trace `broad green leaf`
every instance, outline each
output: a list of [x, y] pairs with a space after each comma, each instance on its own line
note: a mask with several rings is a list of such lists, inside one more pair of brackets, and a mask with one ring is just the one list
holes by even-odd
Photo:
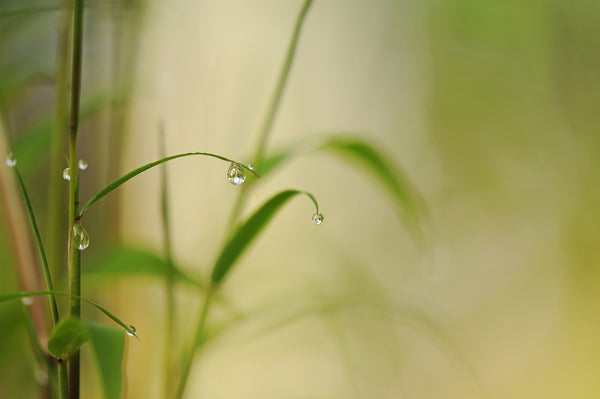
[[144, 275], [157, 277], [165, 279], [172, 275], [176, 279], [189, 284], [200, 287], [204, 285], [201, 282], [186, 274], [154, 254], [141, 250], [124, 247], [113, 247], [101, 251], [98, 255], [89, 260], [83, 273], [88, 276], [107, 277], [136, 276]]
[[121, 397], [123, 374], [123, 363], [126, 337], [122, 330], [117, 329], [88, 321], [82, 321], [89, 332], [91, 346], [99, 367], [106, 399], [117, 399]]
[[264, 203], [259, 209], [244, 222], [239, 227], [229, 239], [216, 262], [211, 275], [211, 283], [215, 286], [219, 285], [231, 269], [239, 257], [273, 217], [278, 210], [290, 199], [298, 194], [306, 194], [313, 202], [318, 212], [318, 204], [313, 196], [309, 193], [297, 190], [286, 190], [277, 194]]
[[423, 210], [423, 202], [404, 173], [379, 150], [363, 139], [353, 136], [331, 136], [321, 140], [310, 139], [301, 141], [289, 147], [275, 152], [263, 161], [260, 167], [260, 171], [263, 176], [280, 166], [285, 162], [305, 152], [314, 151], [324, 151], [339, 156], [351, 164], [366, 171], [379, 181], [385, 190], [391, 195], [399, 210], [400, 215], [408, 227], [416, 234], [420, 236], [419, 218]]
[[65, 359], [77, 352], [83, 344], [90, 340], [88, 331], [79, 319], [71, 318], [67, 318], [60, 321], [58, 325], [55, 326], [48, 341], [48, 352], [57, 359]]
[[80, 211], [80, 216], [93, 204], [103, 197], [123, 184], [134, 177], [151, 168], [174, 159], [180, 158], [182, 157], [198, 155], [216, 158], [224, 161], [233, 162], [238, 164], [258, 177], [258, 174], [244, 165], [238, 162], [222, 156], [210, 153], [202, 152], [193, 152], [189, 153], [179, 154], [160, 159], [160, 160], [146, 164], [126, 174], [107, 185], [83, 205]]
[[69, 297], [73, 296], [101, 311], [103, 313], [109, 318], [122, 327], [130, 334], [137, 337], [136, 331], [134, 327], [126, 324], [101, 305], [85, 298], [74, 295], [70, 295], [69, 293], [58, 291], [25, 291], [27, 292], [22, 292], [0, 295], [0, 303], [2, 302], [24, 298], [32, 296], [38, 296], [49, 295]]

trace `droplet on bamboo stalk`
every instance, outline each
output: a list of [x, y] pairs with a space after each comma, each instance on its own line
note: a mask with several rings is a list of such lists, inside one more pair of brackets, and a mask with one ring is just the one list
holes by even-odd
[[21, 301], [24, 304], [22, 305], [28, 306], [32, 305], [33, 301], [33, 298], [29, 297], [23, 297], [22, 296]]
[[11, 168], [12, 168], [17, 165], [17, 161], [16, 159], [12, 153], [8, 153], [7, 157], [6, 158], [6, 165]]
[[232, 162], [227, 172], [227, 177], [230, 182], [235, 185], [239, 185], [243, 184], [246, 178], [246, 174], [243, 166], [237, 163]]
[[73, 243], [79, 250], [83, 250], [88, 248], [90, 242], [88, 233], [85, 229], [81, 224], [82, 223], [76, 222], [73, 227]]

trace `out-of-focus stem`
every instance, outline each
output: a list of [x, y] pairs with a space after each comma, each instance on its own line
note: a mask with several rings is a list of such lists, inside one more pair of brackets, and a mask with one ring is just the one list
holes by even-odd
[[212, 304], [212, 300], [216, 289], [210, 286], [206, 291], [204, 301], [196, 329], [192, 338], [192, 345], [184, 354], [181, 374], [175, 397], [175, 399], [182, 399], [185, 391], [197, 349], [199, 348], [205, 338], [206, 330], [206, 321]]
[[[164, 382], [165, 398], [170, 397], [172, 389], [172, 379], [173, 353], [175, 349], [174, 331], [176, 319], [176, 311], [174, 295], [174, 264], [172, 254], [169, 202], [168, 189], [168, 180], [166, 163], [161, 166], [161, 217], [162, 223], [165, 261], [169, 266], [169, 274], [166, 280], [166, 296], [167, 300], [166, 313], [166, 325], [164, 349]], [[166, 144], [164, 128], [161, 124], [160, 131], [160, 158], [166, 158]]]
[[71, 40], [69, 27], [70, 9], [70, 0], [65, 0], [63, 8], [59, 30], [59, 38], [56, 67], [55, 90], [55, 111], [52, 141], [49, 180], [47, 218], [47, 230], [46, 245], [51, 272], [58, 282], [65, 272], [61, 259], [63, 230], [64, 226], [64, 182], [61, 175], [64, 164], [65, 139], [67, 135], [68, 118], [67, 120], [68, 88], [67, 80], [69, 75], [70, 59], [69, 45]]
[[[265, 113], [257, 132], [257, 141], [254, 153], [251, 159], [256, 170], [260, 171], [260, 164], [265, 155], [267, 142], [279, 107], [281, 103], [281, 99], [286, 85], [296, 52], [302, 26], [313, 0], [305, 0], [296, 21], [293, 33], [289, 43], [285, 58]], [[230, 218], [229, 224], [230, 230], [234, 227], [238, 220], [244, 205], [245, 201], [250, 186], [249, 184], [242, 187], [234, 205]]]

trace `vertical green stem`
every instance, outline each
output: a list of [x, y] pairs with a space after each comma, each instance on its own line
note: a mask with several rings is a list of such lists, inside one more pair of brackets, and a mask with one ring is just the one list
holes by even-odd
[[[281, 100], [290, 72], [296, 52], [302, 26], [313, 0], [305, 0], [296, 21], [293, 33], [289, 43], [286, 55], [272, 94], [263, 118], [257, 132], [257, 143], [252, 157], [252, 161], [256, 169], [260, 171], [260, 164], [265, 156], [267, 143]], [[247, 193], [250, 185], [244, 185], [241, 189], [234, 205], [229, 224], [230, 229], [234, 226], [238, 219], [244, 205]]]
[[[71, 91], [70, 100], [69, 123], [69, 165], [71, 176], [69, 184], [69, 196], [68, 251], [69, 283], [71, 296], [70, 301], [70, 315], [75, 318], [80, 318], [81, 294], [80, 250], [73, 241], [73, 230], [79, 205], [78, 190], [78, 170], [76, 162], [77, 156], [76, 152], [77, 136], [79, 124], [79, 113], [81, 82], [82, 49], [83, 41], [83, 24], [84, 0], [73, 0], [72, 7], [72, 36], [73, 40], [72, 47]], [[69, 399], [79, 398], [80, 378], [80, 356], [78, 351], [69, 360], [68, 378], [69, 390]]]
[[211, 307], [214, 294], [214, 287], [209, 287], [206, 292], [198, 323], [192, 339], [192, 346], [185, 352], [182, 367], [180, 379], [176, 392], [175, 399], [182, 399], [184, 394], [191, 370], [196, 351], [201, 345], [205, 338], [206, 330], [206, 322]]
[[[167, 299], [166, 314], [166, 325], [164, 349], [164, 371], [165, 369], [164, 382], [165, 398], [170, 396], [172, 388], [172, 374], [174, 343], [174, 330], [176, 319], [176, 311], [174, 295], [174, 264], [172, 254], [169, 204], [167, 166], [165, 162], [161, 168], [161, 210], [165, 259], [170, 268], [170, 272], [166, 281], [166, 295]], [[160, 133], [160, 158], [166, 158], [166, 142], [164, 128], [161, 124]]]
[[69, 0], [64, 0], [64, 8], [59, 29], [59, 38], [56, 67], [55, 90], [55, 113], [52, 140], [49, 179], [48, 206], [47, 215], [48, 219], [47, 226], [47, 249], [49, 262], [52, 268], [51, 273], [57, 280], [66, 273], [61, 266], [62, 241], [64, 224], [63, 219], [65, 215], [63, 202], [64, 198], [63, 191], [64, 183], [62, 179], [61, 172], [64, 166], [64, 150], [67, 126], [68, 85], [67, 81], [69, 72], [70, 60], [69, 48], [71, 39], [69, 26], [70, 8]]
[[[252, 158], [254, 162], [255, 167], [260, 164], [266, 151], [265, 147], [278, 109], [281, 102], [282, 95], [286, 85], [296, 51], [301, 29], [312, 0], [305, 0], [296, 21], [294, 29], [284, 61], [263, 119], [257, 133], [258, 139], [254, 154]], [[193, 340], [193, 345], [184, 355], [181, 375], [175, 398], [180, 399], [183, 397], [195, 355], [205, 336], [206, 330], [206, 322], [209, 311], [210, 310], [215, 289], [214, 287], [208, 287]], [[230, 219], [229, 228], [230, 232], [232, 232], [242, 210], [249, 185], [244, 185], [241, 190], [234, 205]]]

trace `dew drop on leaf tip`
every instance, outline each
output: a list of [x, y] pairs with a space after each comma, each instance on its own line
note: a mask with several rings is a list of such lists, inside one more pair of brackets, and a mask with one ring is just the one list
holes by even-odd
[[85, 160], [81, 159], [80, 159], [78, 163], [78, 166], [80, 170], [86, 170], [88, 166], [88, 164]]
[[128, 327], [130, 331], [128, 331], [126, 330], [127, 335], [130, 336], [134, 336], [137, 330], [136, 330], [135, 326], [131, 325], [126, 326]]
[[11, 168], [12, 168], [17, 165], [17, 161], [16, 159], [12, 153], [9, 153], [6, 158], [6, 165]]
[[321, 225], [324, 221], [324, 217], [322, 213], [318, 211], [317, 212], [313, 214], [312, 219], [316, 226], [317, 225]]
[[243, 166], [237, 163], [232, 162], [227, 172], [227, 177], [230, 182], [235, 185], [240, 185], [244, 182], [246, 178], [246, 174]]
[[71, 178], [70, 170], [68, 167], [63, 170], [62, 175], [63, 179], [69, 181]]

